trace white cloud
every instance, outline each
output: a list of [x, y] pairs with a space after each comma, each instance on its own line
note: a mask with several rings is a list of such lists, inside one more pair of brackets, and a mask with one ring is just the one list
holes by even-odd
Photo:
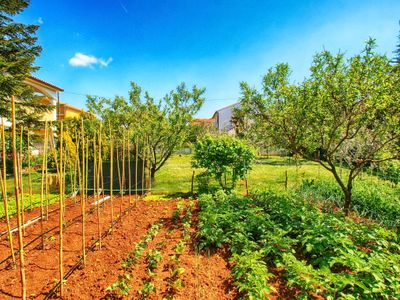
[[37, 21], [39, 24], [43, 24], [44, 22], [42, 18], [43, 17], [39, 17]]
[[78, 67], [93, 67], [93, 65], [99, 65], [102, 67], [107, 67], [113, 60], [112, 56], [106, 60], [102, 59], [103, 58], [98, 58], [92, 55], [88, 55], [81, 53], [77, 52], [73, 57], [69, 59], [69, 63], [71, 66]]

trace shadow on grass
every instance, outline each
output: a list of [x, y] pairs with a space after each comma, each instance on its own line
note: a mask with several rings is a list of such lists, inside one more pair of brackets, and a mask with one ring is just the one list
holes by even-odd
[[197, 196], [195, 193], [193, 194], [190, 192], [177, 192], [175, 193], [156, 194], [154, 194], [146, 195], [144, 199], [148, 201], [161, 200], [172, 200], [182, 198], [193, 198]]
[[[296, 166], [296, 161], [292, 159], [277, 159], [264, 157], [260, 157], [256, 159], [255, 164], [258, 165], [262, 165], [281, 166]], [[297, 161], [298, 166], [311, 165], [313, 164], [308, 161], [303, 159]]]

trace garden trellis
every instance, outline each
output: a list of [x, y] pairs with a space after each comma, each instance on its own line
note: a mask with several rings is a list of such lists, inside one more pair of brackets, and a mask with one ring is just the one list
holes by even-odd
[[[114, 138], [112, 124], [104, 124], [98, 120], [88, 120], [83, 117], [75, 121], [43, 122], [43, 128], [31, 128], [20, 126], [13, 117], [11, 121], [11, 132], [2, 124], [1, 129], [1, 188], [5, 220], [7, 227], [6, 232], [0, 236], [7, 237], [10, 256], [0, 259], [0, 265], [7, 265], [18, 270], [21, 284], [20, 296], [26, 300], [29, 276], [26, 275], [25, 258], [34, 252], [31, 248], [37, 245], [35, 251], [41, 251], [45, 256], [54, 240], [58, 245], [58, 258], [56, 263], [58, 271], [56, 284], [51, 294], [58, 292], [63, 296], [65, 279], [70, 276], [72, 268], [65, 263], [68, 248], [69, 230], [72, 224], [81, 223], [81, 253], [78, 262], [84, 266], [88, 252], [101, 248], [101, 242], [110, 227], [121, 221], [125, 214], [132, 208], [132, 204], [142, 198], [151, 188], [149, 168], [150, 164], [146, 160], [146, 148], [138, 143], [140, 137], [124, 132], [121, 140]], [[13, 160], [14, 193], [7, 191], [7, 167], [7, 160]], [[95, 243], [88, 244], [88, 218], [92, 220], [94, 216], [97, 224]], [[38, 166], [40, 184], [39, 193], [33, 189], [34, 165]], [[14, 229], [11, 224], [14, 220], [9, 208], [10, 201], [15, 201], [17, 225]], [[32, 152], [32, 139], [41, 143], [41, 153], [36, 157]], [[39, 234], [34, 237], [30, 235], [28, 228], [37, 222], [41, 228]], [[114, 213], [114, 202], [120, 205], [119, 215]], [[12, 145], [12, 153], [7, 153], [6, 146], [10, 141]], [[27, 176], [28, 183], [23, 190], [23, 181]], [[15, 249], [15, 240], [18, 240], [18, 249]], [[59, 223], [53, 223], [56, 215]], [[79, 213], [75, 214], [78, 206]], [[14, 99], [11, 103], [14, 108]]]

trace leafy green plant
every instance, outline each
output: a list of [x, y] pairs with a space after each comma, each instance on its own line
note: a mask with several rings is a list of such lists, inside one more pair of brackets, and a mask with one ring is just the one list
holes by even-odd
[[149, 281], [145, 281], [141, 290], [138, 291], [142, 298], [146, 299], [150, 294], [156, 291], [156, 287], [155, 286], [152, 282]]
[[357, 223], [348, 218], [342, 213], [324, 213], [310, 201], [292, 192], [278, 194], [270, 191], [260, 191], [248, 197], [218, 193], [214, 195], [201, 195], [200, 200], [199, 227], [198, 233], [199, 245], [201, 249], [211, 249], [225, 244], [229, 245], [234, 266], [231, 272], [236, 284], [245, 298], [261, 299], [268, 297], [268, 293], [273, 290], [267, 280], [273, 276], [267, 271], [272, 268], [283, 270], [282, 275], [289, 286], [294, 286], [300, 291], [298, 298], [306, 298], [317, 295], [328, 299], [345, 298], [375, 299], [380, 298], [388, 299], [397, 298], [400, 293], [400, 251], [399, 237], [396, 232], [372, 223]]
[[182, 240], [178, 242], [174, 248], [175, 252], [179, 254], [182, 254], [184, 250], [186, 245], [185, 241]]
[[266, 264], [262, 259], [262, 253], [255, 251], [257, 252], [247, 252], [240, 255], [236, 254], [232, 257], [230, 261], [234, 263], [234, 267], [232, 269], [232, 276], [235, 280], [235, 285], [238, 287], [238, 291], [245, 294], [249, 299], [269, 299], [267, 295], [274, 289], [268, 283], [269, 278], [273, 277], [273, 274], [269, 273]]
[[111, 285], [106, 288], [106, 292], [108, 292], [117, 295], [121, 295], [119, 294], [126, 296], [128, 295], [131, 288], [130, 284], [129, 286], [129, 280], [130, 282], [131, 278], [130, 274], [123, 274], [118, 276], [118, 280]]
[[[206, 174], [209, 174], [217, 180], [221, 188], [225, 190], [230, 190], [235, 188], [236, 183], [239, 179], [243, 179], [246, 174], [251, 168], [251, 164], [255, 156], [254, 150], [243, 141], [227, 135], [223, 136], [214, 137], [207, 135], [196, 143], [195, 148], [192, 165], [197, 168], [206, 168]], [[230, 181], [230, 185], [228, 187], [227, 177]]]
[[[357, 181], [353, 189], [352, 205], [351, 205], [350, 209], [356, 212], [360, 216], [369, 218], [379, 222], [386, 226], [395, 228], [400, 226], [400, 218], [398, 217], [400, 214], [400, 188], [394, 188], [385, 183], [377, 182], [372, 183], [363, 181]], [[333, 203], [335, 207], [343, 208], [344, 202], [340, 189], [334, 182], [326, 180], [321, 180], [319, 181], [306, 181], [300, 186], [299, 191], [305, 198], [312, 199], [323, 204], [329, 203]]]
[[157, 250], [153, 249], [151, 250], [150, 250], [146, 257], [148, 268], [151, 272], [152, 271], [156, 269], [158, 264], [162, 259], [161, 252]]

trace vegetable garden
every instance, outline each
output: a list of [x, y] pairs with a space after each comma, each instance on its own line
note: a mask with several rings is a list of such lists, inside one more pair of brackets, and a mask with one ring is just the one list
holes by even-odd
[[[48, 120], [42, 115], [55, 108], [46, 104], [23, 80], [38, 68], [32, 65], [41, 48], [35, 44], [37, 27], [16, 23], [13, 17], [29, 5], [29, 0], [0, 3], [1, 34], [0, 149], [1, 154], [0, 181], [2, 202], [0, 216], [0, 299], [7, 299], [380, 299], [400, 299], [400, 124], [400, 59], [394, 62], [375, 51], [376, 44], [373, 38], [367, 41], [361, 53], [348, 58], [342, 52], [335, 55], [325, 50], [315, 55], [308, 78], [299, 83], [290, 81], [290, 67], [286, 64], [278, 64], [264, 75], [261, 92], [242, 81], [240, 103], [231, 112], [235, 136], [202, 127], [193, 120], [204, 102], [205, 89], [194, 86], [189, 90], [183, 82], [158, 101], [132, 81], [127, 98], [120, 96], [110, 98], [87, 96], [88, 111], [69, 119]], [[282, 155], [278, 157], [258, 155], [271, 148]], [[190, 155], [177, 154], [182, 148], [194, 150]]]

